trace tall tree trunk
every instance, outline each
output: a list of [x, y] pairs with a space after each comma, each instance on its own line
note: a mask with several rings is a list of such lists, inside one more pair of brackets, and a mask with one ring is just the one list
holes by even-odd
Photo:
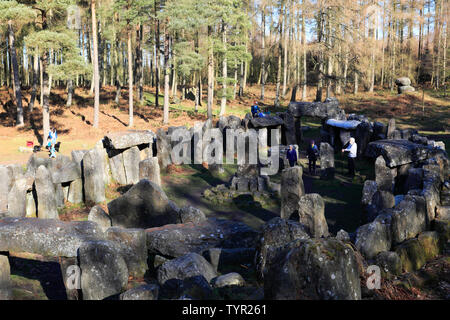
[[[159, 88], [160, 82], [159, 74], [159, 70], [160, 42], [160, 24], [159, 19], [155, 19], [155, 91], [156, 89], [155, 98], [155, 107], [158, 108], [159, 106]], [[157, 1], [155, 1], [155, 15], [156, 17], [157, 9]]]
[[265, 9], [266, 7], [264, 5], [262, 12], [262, 26], [261, 47], [261, 60], [262, 58], [261, 67], [261, 99], [262, 103], [264, 101], [265, 89], [265, 30], [266, 26], [265, 25]]
[[[322, 101], [323, 80], [323, 64], [324, 57], [323, 50], [320, 50], [319, 55], [319, 71], [317, 88], [315, 101]], [[318, 19], [318, 39], [319, 45], [322, 41], [323, 35], [324, 34], [323, 29], [324, 28], [323, 13], [324, 12], [320, 11]]]
[[213, 54], [212, 35], [212, 26], [208, 26], [208, 90], [207, 111], [207, 115], [208, 119], [212, 119], [212, 114], [214, 95], [214, 58]]
[[98, 129], [99, 121], [99, 98], [100, 90], [99, 86], [100, 81], [99, 76], [98, 48], [97, 30], [96, 7], [96, 0], [91, 0], [92, 27], [93, 52], [93, 70], [94, 92], [94, 112], [93, 127]]
[[29, 112], [32, 113], [33, 111], [36, 98], [37, 91], [38, 75], [39, 63], [39, 59], [37, 54], [35, 54], [33, 58], [33, 84], [29, 105], [28, 104]]
[[169, 66], [169, 44], [170, 40], [169, 35], [167, 28], [167, 22], [164, 28], [164, 108], [163, 123], [168, 125], [169, 121], [169, 93], [170, 95], [169, 88], [170, 81]]
[[277, 108], [280, 104], [280, 92], [281, 78], [282, 56], [282, 38], [283, 22], [282, 18], [283, 16], [281, 13], [283, 9], [284, 3], [284, 1], [282, 1], [279, 14], [278, 25], [279, 31], [278, 29], [279, 34], [278, 49], [278, 61], [277, 65], [276, 84], [276, 95], [274, 104]]
[[[50, 130], [50, 124], [49, 101], [50, 92], [49, 83], [49, 78], [47, 70], [48, 65], [48, 61], [49, 57], [46, 49], [41, 56], [41, 78], [42, 98], [42, 102], [43, 128], [43, 137], [42, 141], [44, 146], [47, 145], [47, 140], [48, 134]], [[45, 30], [47, 29], [47, 19], [46, 12], [42, 10], [42, 29]]]
[[287, 7], [286, 5], [284, 12], [284, 23], [283, 34], [284, 46], [283, 67], [283, 80], [282, 93], [282, 97], [285, 97], [287, 89], [287, 80], [288, 66], [287, 68], [288, 62], [288, 52], [287, 48], [288, 44], [288, 33], [287, 29], [288, 27], [287, 23], [288, 15], [287, 11]]
[[8, 21], [8, 33], [10, 45], [9, 47], [10, 51], [11, 60], [14, 76], [14, 80], [15, 94], [17, 113], [16, 122], [16, 126], [20, 127], [24, 125], [24, 121], [22, 101], [21, 84], [18, 67], [16, 51], [15, 46], [15, 37], [14, 32], [12, 26], [12, 21]]
[[68, 81], [67, 87], [68, 85], [68, 96], [66, 104], [67, 107], [70, 107], [72, 104], [72, 100], [74, 88], [73, 85], [73, 81], [74, 80], [70, 79]]
[[[302, 10], [302, 33], [301, 38], [303, 53], [303, 81], [302, 96], [302, 100], [306, 100], [307, 90], [307, 67], [306, 46], [306, 35], [305, 20], [304, 7]], [[303, 4], [304, 2], [304, 0], [303, 0]]]
[[226, 55], [227, 47], [227, 35], [226, 37], [227, 28], [225, 23], [223, 23], [222, 34], [222, 39], [224, 52], [223, 67], [222, 73], [223, 75], [223, 82], [222, 86], [223, 92], [221, 100], [220, 116], [222, 116], [225, 114], [226, 108], [227, 96], [226, 98], [227, 84], [227, 72], [228, 74], [227, 65], [227, 59]]
[[136, 41], [137, 39], [136, 54], [136, 79], [138, 84], [137, 93], [138, 99], [140, 104], [142, 104], [143, 100], [143, 69], [142, 52], [143, 30], [143, 26], [144, 25], [140, 24], [137, 29], [137, 34]]
[[134, 124], [133, 121], [134, 117], [133, 116], [133, 70], [132, 49], [132, 34], [131, 27], [129, 24], [128, 29], [127, 47], [128, 55], [128, 73], [129, 95], [129, 122], [128, 126], [132, 128]]

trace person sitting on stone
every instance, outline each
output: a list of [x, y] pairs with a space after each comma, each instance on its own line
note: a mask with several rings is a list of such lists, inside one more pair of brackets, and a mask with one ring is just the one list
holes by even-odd
[[253, 117], [257, 117], [259, 112], [261, 112], [261, 110], [258, 105], [258, 102], [256, 101], [255, 100], [254, 105], [251, 106], [251, 112]]
[[290, 166], [290, 167], [294, 167], [297, 162], [297, 153], [293, 145], [290, 145], [288, 150], [286, 156], [289, 162]]
[[310, 145], [309, 145], [307, 150], [307, 154], [309, 165], [309, 173], [311, 174], [313, 171], [313, 174], [316, 174], [316, 164], [317, 158], [319, 151], [316, 144], [315, 146], [315, 140], [311, 140]]
[[355, 159], [357, 156], [357, 145], [354, 138], [352, 136], [347, 147], [348, 148], [342, 149], [342, 152], [348, 152], [348, 174], [352, 177], [356, 176], [355, 175]]

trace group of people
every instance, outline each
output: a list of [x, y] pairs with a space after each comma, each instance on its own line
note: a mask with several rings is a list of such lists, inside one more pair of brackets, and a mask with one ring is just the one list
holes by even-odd
[[[348, 152], [347, 156], [348, 160], [348, 173], [351, 177], [355, 177], [355, 159], [357, 155], [357, 145], [354, 138], [351, 136], [347, 147], [341, 150], [341, 153]], [[316, 175], [316, 162], [319, 155], [319, 150], [314, 140], [311, 140], [309, 145], [306, 151], [308, 160], [309, 173]], [[294, 145], [290, 145], [286, 155], [288, 161], [290, 165], [290, 167], [294, 167], [297, 163], [298, 159], [297, 156], [297, 152], [293, 146]]]

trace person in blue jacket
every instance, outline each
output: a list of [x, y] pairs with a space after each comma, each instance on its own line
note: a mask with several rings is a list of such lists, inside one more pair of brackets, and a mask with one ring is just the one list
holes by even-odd
[[253, 117], [257, 117], [259, 112], [261, 112], [261, 110], [258, 105], [258, 103], [259, 102], [255, 101], [254, 105], [251, 106], [251, 112]]
[[297, 153], [293, 146], [294, 145], [290, 145], [288, 150], [286, 156], [289, 162], [290, 166], [290, 167], [294, 167], [297, 162]]

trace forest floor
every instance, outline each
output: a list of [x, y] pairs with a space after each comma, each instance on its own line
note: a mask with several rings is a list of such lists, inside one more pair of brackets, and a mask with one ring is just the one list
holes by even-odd
[[[346, 113], [363, 113], [372, 120], [386, 123], [393, 116], [399, 128], [414, 128], [436, 140], [444, 140], [448, 153], [450, 146], [450, 99], [441, 92], [427, 90], [424, 95], [424, 113], [422, 107], [422, 91], [401, 95], [384, 90], [372, 93], [348, 94], [337, 97]], [[63, 89], [53, 88], [50, 102], [51, 124], [57, 128], [62, 154], [69, 155], [72, 150], [92, 148], [107, 132], [128, 130], [128, 93], [123, 89], [119, 106], [114, 103], [115, 87], [104, 87], [101, 92], [99, 129], [92, 128], [93, 110], [93, 98], [87, 89], [76, 89], [72, 107], [64, 106], [67, 95]], [[219, 206], [206, 200], [202, 195], [206, 189], [229, 181], [236, 169], [234, 165], [224, 165], [225, 172], [220, 177], [199, 165], [172, 166], [162, 173], [162, 185], [169, 198], [179, 206], [192, 205], [204, 211], [207, 216], [241, 221], [256, 229], [272, 218], [279, 215], [280, 205], [277, 199], [262, 206], [247, 198], [238, 199], [231, 204]], [[325, 181], [307, 172], [307, 160], [303, 151], [310, 138], [320, 143], [319, 135], [320, 121], [310, 118], [304, 118], [301, 125], [311, 127], [304, 135], [305, 141], [300, 147], [301, 152], [300, 163], [304, 169], [303, 181], [307, 193], [319, 193], [325, 201], [325, 214], [330, 232], [334, 234], [341, 229], [352, 232], [363, 223], [359, 201], [365, 179], [374, 179], [373, 164], [365, 160], [357, 161], [357, 177], [351, 180], [346, 174], [346, 160], [340, 153], [335, 156], [336, 174], [334, 180]], [[0, 164], [20, 163], [25, 165], [31, 153], [19, 151], [19, 147], [25, 147], [27, 141], [33, 141], [36, 146], [42, 139], [42, 114], [38, 104], [32, 113], [28, 112], [27, 107], [30, 96], [30, 90], [24, 90], [25, 125], [22, 129], [14, 127], [15, 113], [11, 90], [0, 88]], [[12, 258], [12, 269], [15, 299], [65, 299], [57, 262], [33, 257], [19, 255]], [[259, 101], [260, 86], [249, 86], [244, 97], [227, 103], [227, 115], [233, 114], [242, 117], [247, 113], [255, 100], [260, 102], [260, 106], [273, 112], [286, 110], [290, 96], [290, 91], [282, 101], [282, 107], [275, 109], [271, 105], [275, 97], [275, 86], [267, 85], [265, 101]], [[162, 96], [159, 97], [160, 107], [155, 108], [155, 90], [146, 86], [143, 105], [136, 103], [134, 109], [134, 129], [150, 129], [155, 131], [162, 126]], [[373, 299], [394, 299], [400, 297], [404, 299], [445, 299], [448, 295], [448, 287], [442, 292], [440, 283], [430, 283], [430, 289], [426, 294], [418, 289], [419, 285], [408, 288], [387, 281], [382, 290]], [[193, 100], [170, 104], [170, 126], [191, 126], [197, 121], [206, 121], [206, 101], [195, 113]], [[86, 204], [75, 205], [67, 203], [60, 211], [60, 220], [86, 220], [92, 205]], [[241, 273], [249, 284], [247, 293], [225, 293], [226, 298], [248, 297], [256, 291], [261, 299], [261, 289], [252, 272], [242, 269]], [[111, 183], [106, 190], [107, 201], [100, 205], [106, 210], [108, 202], [124, 193], [131, 187]], [[448, 269], [448, 256], [431, 263], [425, 267], [434, 270]], [[315, 88], [309, 88], [306, 101], [314, 101]], [[218, 120], [220, 102], [216, 102], [213, 112], [214, 120]], [[142, 283], [142, 279], [130, 279], [130, 287]], [[446, 274], [437, 278], [445, 284], [450, 283]], [[279, 174], [269, 178], [279, 184]], [[48, 274], [57, 274], [54, 278]]]

